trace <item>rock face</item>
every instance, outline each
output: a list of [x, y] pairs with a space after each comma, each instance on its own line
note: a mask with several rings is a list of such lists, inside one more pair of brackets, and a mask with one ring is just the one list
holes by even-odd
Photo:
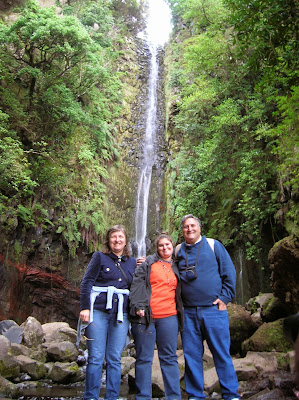
[[299, 238], [295, 235], [287, 237], [276, 243], [270, 251], [268, 257], [270, 265], [270, 270], [272, 271], [271, 278], [271, 285], [275, 296], [288, 307], [290, 313], [296, 313], [299, 308], [299, 267], [298, 269], [299, 261]]
[[59, 273], [52, 273], [40, 268], [29, 267], [24, 264], [10, 263], [9, 270], [5, 265], [5, 260], [2, 259], [0, 253], [0, 271], [2, 278], [0, 285], [0, 296], [1, 300], [0, 315], [0, 319], [5, 320], [12, 316], [16, 321], [20, 323], [26, 320], [29, 315], [34, 315], [36, 319], [43, 323], [54, 321], [66, 321], [75, 329], [79, 313], [79, 288], [74, 286]]

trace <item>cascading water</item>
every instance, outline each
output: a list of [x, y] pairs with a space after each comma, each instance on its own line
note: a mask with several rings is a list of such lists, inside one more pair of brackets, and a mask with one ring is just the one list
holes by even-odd
[[[167, 39], [165, 35], [169, 35], [170, 27], [170, 19], [169, 10], [165, 8], [166, 6], [163, 0], [150, 0], [149, 5], [149, 16], [147, 30], [147, 35], [149, 47], [151, 55], [150, 70], [148, 90], [148, 99], [146, 121], [145, 136], [143, 144], [143, 154], [141, 158], [140, 171], [137, 194], [135, 225], [135, 242], [137, 249], [137, 257], [146, 256], [146, 242], [149, 198], [152, 174], [152, 170], [156, 159], [156, 142], [157, 120], [157, 91], [158, 73], [159, 71], [157, 57], [157, 50], [159, 45], [164, 44]], [[168, 18], [164, 19], [162, 24], [159, 23], [158, 18], [165, 17], [165, 12], [168, 13]], [[163, 31], [159, 31], [159, 27], [163, 27]]]
[[145, 138], [143, 148], [143, 153], [141, 169], [138, 186], [137, 197], [135, 227], [136, 233], [137, 257], [144, 256], [146, 255], [146, 237], [147, 227], [148, 205], [150, 186], [151, 182], [152, 170], [155, 160], [155, 147], [156, 125], [157, 102], [156, 99], [156, 91], [158, 75], [158, 68], [156, 54], [156, 46], [152, 45], [150, 46], [151, 54], [151, 63], [149, 83], [149, 95], [147, 111], [146, 125]]

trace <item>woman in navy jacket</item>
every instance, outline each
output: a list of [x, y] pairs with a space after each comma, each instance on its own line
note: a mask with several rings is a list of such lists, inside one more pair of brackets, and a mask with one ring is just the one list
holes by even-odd
[[102, 368], [105, 357], [106, 361], [106, 389], [105, 400], [117, 400], [119, 395], [121, 376], [121, 355], [125, 344], [129, 326], [128, 311], [128, 294], [136, 264], [135, 258], [130, 257], [127, 233], [122, 225], [115, 225], [108, 230], [105, 243], [106, 251], [98, 251], [94, 253], [85, 273], [81, 284], [80, 307], [80, 318], [83, 323], [89, 323], [84, 333], [87, 338], [88, 360], [85, 383], [84, 400], [98, 400], [101, 382]]

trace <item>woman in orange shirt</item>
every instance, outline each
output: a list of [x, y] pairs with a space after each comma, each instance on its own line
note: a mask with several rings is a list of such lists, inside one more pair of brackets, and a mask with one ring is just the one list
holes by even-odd
[[145, 261], [135, 270], [129, 296], [133, 338], [135, 343], [136, 355], [135, 372], [136, 400], [150, 400], [152, 396], [151, 374], [155, 343], [157, 344], [158, 353], [164, 384], [165, 396], [167, 400], [181, 399], [179, 372], [176, 353], [178, 332], [183, 328], [183, 317], [182, 304], [180, 296], [180, 282], [178, 269], [174, 260], [172, 238], [166, 233], [161, 233], [156, 240], [157, 253], [147, 257]]

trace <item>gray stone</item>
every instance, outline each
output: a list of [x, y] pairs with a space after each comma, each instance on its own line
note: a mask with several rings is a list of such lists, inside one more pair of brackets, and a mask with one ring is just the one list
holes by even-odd
[[80, 380], [81, 374], [80, 370], [76, 362], [67, 363], [55, 362], [48, 375], [48, 377], [52, 380], [57, 383], [65, 383], [63, 384], [76, 382]]
[[60, 342], [69, 341], [75, 344], [76, 342], [76, 334], [77, 336], [76, 330], [72, 329], [67, 322], [52, 322], [50, 323], [46, 323], [42, 325], [42, 329], [44, 333], [44, 339], [46, 343], [49, 342]]
[[2, 335], [9, 329], [13, 326], [18, 326], [18, 325], [15, 321], [11, 320], [3, 320], [1, 321], [0, 322], [0, 334], [2, 334]]
[[39, 321], [38, 321], [34, 318], [35, 317], [29, 316], [25, 322], [20, 326], [23, 330], [23, 344], [29, 347], [37, 347], [43, 342], [44, 334], [42, 327]]
[[16, 323], [12, 320], [5, 320], [0, 322], [0, 334], [1, 334], [8, 338], [9, 342], [16, 343], [20, 344], [22, 340], [23, 331], [17, 323]]
[[67, 362], [75, 361], [78, 357], [79, 353], [77, 349], [74, 344], [68, 341], [63, 341], [65, 342], [54, 342], [46, 344], [44, 344], [44, 346], [48, 355], [49, 359], [55, 361], [69, 361]]
[[45, 377], [47, 373], [47, 370], [44, 364], [38, 361], [23, 355], [20, 355], [15, 357], [19, 363], [20, 369], [23, 373], [24, 372], [28, 373], [34, 380], [37, 380]]
[[5, 337], [6, 336], [0, 335], [0, 375], [1, 375], [5, 378], [13, 378], [18, 376], [20, 372], [20, 368], [15, 357], [12, 354], [10, 341]]
[[0, 396], [6, 396], [10, 398], [14, 398], [20, 395], [21, 394], [20, 391], [17, 386], [2, 376], [0, 376]]

